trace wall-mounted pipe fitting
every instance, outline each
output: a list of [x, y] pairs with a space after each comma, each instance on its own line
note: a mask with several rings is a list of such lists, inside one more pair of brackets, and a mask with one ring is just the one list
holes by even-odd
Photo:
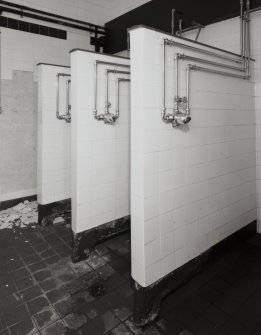
[[56, 115], [57, 119], [62, 120], [64, 120], [69, 123], [70, 121], [71, 123], [71, 114], [70, 95], [70, 88], [71, 80], [67, 80], [66, 83], [66, 107], [65, 114], [60, 114], [60, 78], [63, 77], [70, 77], [70, 74], [61, 73], [57, 73], [56, 78]]
[[[190, 75], [192, 70], [241, 79], [248, 80], [251, 78], [250, 63], [251, 62], [250, 53], [250, 0], [246, 0], [246, 6], [244, 0], [240, 0], [240, 30], [241, 52], [240, 56], [235, 55], [234, 57], [221, 54], [217, 52], [206, 50], [169, 39], [163, 39], [163, 46], [162, 81], [162, 101], [161, 116], [164, 122], [172, 122], [173, 127], [181, 125], [187, 124], [191, 121], [190, 110]], [[236, 63], [238, 66], [223, 63], [206, 59], [196, 57], [179, 53], [175, 55], [175, 88], [173, 113], [168, 113], [166, 105], [166, 46], [185, 48], [195, 52], [199, 52], [208, 56], [218, 58], [231, 63]], [[179, 60], [188, 60], [209, 65], [211, 67], [204, 67], [196, 65], [188, 64], [186, 68], [186, 97], [179, 97]], [[226, 71], [215, 69], [219, 67], [228, 70]], [[247, 9], [244, 11], [244, 7]]]
[[117, 78], [116, 87], [116, 119], [120, 118], [119, 117], [120, 111], [120, 83], [128, 82], [132, 81], [128, 78]]
[[[130, 79], [128, 78], [117, 78], [116, 81], [116, 109], [115, 114], [114, 114], [110, 112], [106, 112], [104, 115], [104, 122], [108, 124], [110, 124], [115, 123], [118, 118], [119, 118], [120, 112], [120, 107], [119, 109], [120, 103], [120, 83], [126, 82], [130, 82]], [[123, 70], [122, 72], [124, 72]]]
[[111, 103], [109, 101], [109, 74], [121, 74], [130, 75], [130, 72], [126, 71], [122, 71], [114, 69], [106, 69], [106, 87], [105, 92], [106, 90], [105, 105], [105, 114], [108, 113], [111, 106]]
[[[94, 63], [94, 108], [93, 112], [95, 119], [99, 121], [102, 120], [106, 123], [113, 123], [117, 120], [114, 118], [114, 114], [111, 114], [108, 109], [110, 106], [108, 108], [109, 101], [108, 103], [108, 98], [106, 98], [106, 106], [105, 110], [106, 110], [104, 114], [98, 114], [97, 106], [98, 88], [98, 65], [105, 65], [112, 66], [114, 67], [114, 71], [116, 71], [116, 67], [130, 68], [130, 65], [123, 64], [97, 60]], [[108, 92], [108, 82], [106, 77], [106, 86], [107, 84], [106, 92]]]

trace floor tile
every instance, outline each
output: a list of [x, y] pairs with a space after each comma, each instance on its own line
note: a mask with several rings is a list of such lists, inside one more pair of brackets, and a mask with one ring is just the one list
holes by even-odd
[[41, 335], [66, 335], [67, 332], [68, 334], [68, 330], [65, 325], [61, 320], [58, 320], [58, 321], [41, 330]]
[[53, 308], [49, 307], [34, 315], [34, 319], [38, 328], [41, 329], [46, 327], [55, 322], [59, 317]]
[[38, 330], [33, 321], [31, 318], [27, 318], [29, 319], [25, 319], [19, 323], [18, 323], [10, 328], [10, 334], [13, 335], [29, 335], [38, 334]]
[[85, 315], [79, 314], [69, 314], [63, 318], [63, 321], [67, 327], [67, 328], [71, 329], [76, 330], [82, 327], [87, 321], [87, 317], [86, 319]]

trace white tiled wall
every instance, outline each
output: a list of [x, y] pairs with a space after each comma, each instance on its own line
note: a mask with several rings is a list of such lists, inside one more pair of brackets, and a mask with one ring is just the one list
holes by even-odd
[[[259, 11], [250, 15], [251, 23], [250, 21], [251, 39], [251, 56], [255, 59], [254, 68], [253, 79], [255, 82], [255, 95], [256, 117], [256, 139], [257, 161], [257, 216], [259, 225], [258, 226], [260, 232], [261, 230], [260, 226], [261, 218], [261, 146], [261, 38], [260, 34], [261, 24], [261, 12]], [[207, 26], [200, 34], [199, 41], [229, 50], [239, 53], [240, 48], [239, 41], [240, 41], [239, 30], [239, 18], [235, 18]], [[194, 38], [196, 33], [192, 33], [187, 34], [187, 37]]]
[[[37, 86], [37, 63], [41, 62], [58, 64], [68, 66], [70, 63], [69, 51], [73, 48], [83, 48], [93, 50], [93, 46], [90, 46], [90, 37], [89, 33], [73, 29], [68, 29], [55, 25], [19, 17], [22, 20], [55, 27], [55, 28], [67, 30], [67, 40], [58, 39], [40, 35], [33, 34], [1, 27], [0, 41], [1, 65], [1, 81], [13, 81], [14, 72], [25, 71], [32, 74], [32, 79]], [[20, 106], [16, 106], [17, 113], [13, 113], [13, 102], [18, 101], [18, 93], [15, 89], [10, 97], [5, 96], [2, 88], [2, 109], [3, 113], [0, 117], [1, 124], [5, 131], [0, 133], [0, 142], [6, 143], [5, 135], [6, 131], [11, 139], [2, 156], [2, 161], [6, 163], [11, 160], [14, 164], [2, 167], [4, 168], [0, 176], [0, 189], [2, 184], [6, 184], [1, 193], [1, 200], [9, 200], [24, 195], [28, 196], [36, 193], [37, 186], [36, 181], [36, 151], [29, 155], [28, 145], [25, 140], [21, 142], [16, 129], [21, 125], [21, 120], [28, 116]], [[64, 15], [69, 15], [68, 8], [57, 1], [21, 1], [18, 3], [54, 12]], [[29, 156], [27, 163], [30, 168], [26, 169], [20, 169], [18, 164], [15, 164], [17, 157], [13, 148], [13, 143], [19, 143], [19, 151], [24, 153]], [[27, 122], [24, 127], [24, 133], [29, 134], [37, 134], [35, 128], [37, 123]], [[32, 147], [38, 147], [34, 137], [31, 137]], [[37, 106], [37, 90], [36, 88], [33, 105]], [[37, 109], [34, 110], [35, 120], [37, 117]], [[11, 179], [10, 186], [6, 181]], [[12, 16], [12, 15], [4, 13], [4, 15]], [[12, 152], [13, 158], [10, 157]], [[80, 9], [76, 6], [77, 10]]]
[[[125, 83], [121, 85], [120, 106], [120, 116], [115, 125], [109, 125], [95, 119], [93, 115], [94, 105], [94, 61], [98, 60], [124, 64], [129, 64], [129, 59], [122, 58], [81, 51], [73, 51], [71, 55], [72, 95], [72, 208], [72, 228], [75, 233], [81, 232], [130, 214], [130, 187], [129, 162], [130, 150], [130, 122], [129, 118], [130, 106], [130, 83]], [[98, 112], [103, 114], [105, 107], [105, 70], [114, 66], [98, 65]], [[115, 101], [116, 97], [115, 84], [115, 75], [110, 75], [110, 82], [109, 99], [112, 104], [112, 111], [115, 111]]]
[[[71, 163], [71, 124], [67, 123], [63, 120], [58, 120], [56, 116], [56, 77], [57, 73], [61, 73], [70, 74], [70, 69], [66, 67], [43, 65], [39, 65], [38, 68], [38, 152], [37, 175], [37, 190], [38, 202], [41, 204], [46, 204], [70, 198], [71, 196], [71, 171], [70, 167]], [[60, 94], [60, 114], [65, 107], [66, 100], [65, 89], [66, 86], [65, 79], [61, 79], [60, 83], [61, 87]]]
[[[161, 83], [162, 41], [169, 36], [144, 28], [138, 28], [131, 31], [131, 66], [132, 70], [131, 99], [131, 159], [132, 277], [143, 286], [148, 286], [195, 257], [226, 237], [250, 222], [256, 219], [255, 122], [254, 87], [252, 82], [205, 73], [191, 72], [191, 108], [192, 120], [188, 127], [172, 128], [171, 124], [165, 124], [161, 119], [161, 102], [162, 94]], [[203, 58], [209, 57], [183, 48], [167, 48], [166, 61], [166, 104], [169, 111], [173, 108], [174, 94], [174, 53], [179, 52]], [[185, 95], [185, 81], [184, 62], [182, 62], [179, 75], [181, 82], [181, 96]]]
[[[3, 15], [57, 28], [67, 30], [67, 40], [63, 40], [0, 27], [1, 78], [3, 80], [12, 80], [13, 76], [13, 71], [29, 71], [33, 73], [35, 82], [37, 82], [37, 69], [36, 65], [40, 62], [58, 64], [66, 66], [70, 65], [69, 51], [74, 48], [81, 48], [90, 50], [94, 50], [94, 47], [90, 45], [90, 33], [35, 20], [24, 17], [24, 18], [4, 12]], [[12, 166], [3, 166], [0, 176], [0, 181], [1, 201], [34, 194], [37, 186], [35, 182], [36, 178], [35, 164], [36, 160], [35, 153], [29, 158], [27, 163], [31, 169], [19, 169], [17, 164], [15, 154], [11, 157], [13, 150], [14, 143], [20, 143], [20, 152], [31, 153], [28, 149], [26, 142], [22, 141], [18, 138], [16, 129], [20, 127], [21, 119], [24, 119], [24, 112], [17, 108], [18, 113], [12, 115], [12, 103], [6, 103], [6, 98], [2, 93], [3, 109], [4, 117], [0, 115], [0, 123], [2, 119], [2, 126], [12, 140], [5, 148], [8, 155], [3, 154], [1, 158], [3, 162], [12, 161]], [[69, 17], [102, 25], [106, 22], [125, 12], [146, 2], [147, 0], [80, 0], [75, 1], [67, 0], [47, 0], [43, 1], [27, 0], [9, 0], [11, 2]], [[27, 123], [24, 130], [27, 134], [35, 134], [35, 123]], [[0, 132], [0, 143], [5, 143], [4, 132]], [[16, 101], [18, 96], [14, 90], [13, 95], [9, 100]], [[13, 182], [8, 185], [6, 181], [10, 179], [11, 174]], [[32, 137], [33, 147], [38, 146]], [[36, 95], [34, 104], [37, 105], [37, 97]]]

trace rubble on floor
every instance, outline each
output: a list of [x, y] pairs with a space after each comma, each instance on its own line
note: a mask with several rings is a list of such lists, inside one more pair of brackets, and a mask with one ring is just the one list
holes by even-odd
[[35, 201], [30, 202], [27, 200], [13, 207], [0, 211], [0, 229], [9, 229], [18, 228], [33, 227], [37, 225], [38, 219], [38, 203]]

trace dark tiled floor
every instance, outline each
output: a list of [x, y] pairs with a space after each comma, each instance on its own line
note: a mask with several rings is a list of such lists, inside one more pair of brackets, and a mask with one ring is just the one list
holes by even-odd
[[0, 335], [52, 334], [113, 335], [141, 334], [200, 335], [236, 335], [261, 335], [261, 237], [257, 236], [228, 252], [214, 263], [203, 273], [197, 276], [188, 284], [166, 298], [163, 302], [159, 318], [151, 325], [144, 329], [137, 329], [132, 322], [132, 304], [133, 292], [130, 274], [130, 242], [128, 233], [96, 247], [92, 259], [75, 264], [70, 261], [71, 241], [70, 231], [64, 224], [52, 227], [31, 229], [25, 228], [18, 230], [0, 230]]

